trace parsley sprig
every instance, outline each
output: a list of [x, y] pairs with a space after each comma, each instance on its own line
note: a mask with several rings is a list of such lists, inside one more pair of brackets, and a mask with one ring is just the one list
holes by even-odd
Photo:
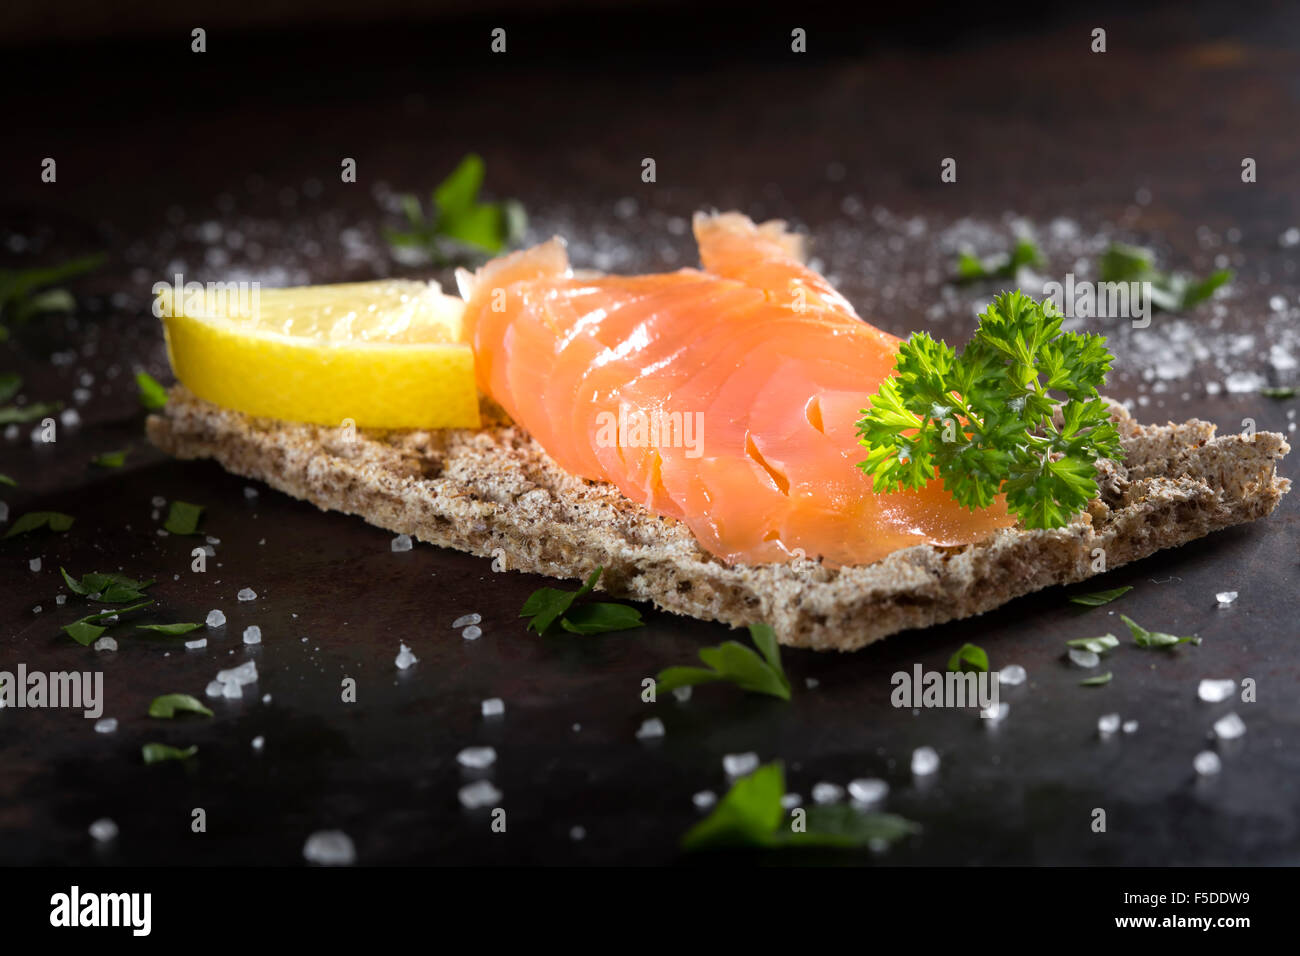
[[710, 815], [690, 829], [682, 840], [683, 849], [690, 851], [719, 848], [766, 848], [826, 847], [845, 848], [889, 844], [920, 830], [918, 824], [893, 814], [861, 811], [848, 805], [814, 806], [806, 810], [804, 825], [800, 830], [787, 821], [787, 814], [781, 802], [785, 789], [783, 765], [778, 761], [763, 765], [749, 775], [738, 779]]
[[1179, 273], [1167, 273], [1155, 268], [1155, 255], [1150, 249], [1113, 242], [1101, 256], [1099, 264], [1100, 279], [1104, 282], [1125, 282], [1134, 281], [1150, 283], [1152, 305], [1156, 308], [1171, 312], [1187, 310], [1210, 298], [1218, 288], [1231, 280], [1235, 274], [1229, 269], [1219, 269], [1200, 279]]
[[408, 194], [401, 197], [402, 208], [408, 224], [408, 230], [385, 230], [385, 237], [392, 247], [419, 250], [429, 255], [435, 264], [445, 264], [469, 252], [498, 253], [509, 243], [521, 238], [526, 224], [526, 218], [522, 205], [513, 199], [498, 203], [477, 201], [484, 177], [484, 161], [477, 154], [467, 154], [451, 174], [432, 192], [430, 209], [427, 215], [418, 197]]
[[857, 425], [860, 442], [869, 452], [859, 466], [869, 473], [877, 493], [922, 488], [937, 475], [960, 505], [972, 509], [990, 506], [1000, 493], [1027, 529], [1064, 527], [1096, 495], [1095, 460], [1123, 457], [1117, 430], [1098, 392], [1113, 361], [1102, 336], [1061, 331], [1062, 317], [1049, 298], [1040, 303], [1018, 291], [1000, 293], [982, 314], [974, 337], [960, 353], [924, 332], [916, 332], [900, 346], [895, 375], [883, 381]]
[[748, 627], [751, 639], [761, 654], [735, 641], [728, 641], [719, 646], [703, 648], [699, 651], [699, 657], [708, 667], [678, 666], [666, 668], [656, 678], [657, 692], [666, 692], [680, 687], [720, 681], [730, 681], [746, 691], [774, 696], [787, 701], [791, 700], [791, 686], [782, 666], [778, 642], [773, 629], [768, 624], [753, 624]]
[[539, 589], [529, 596], [521, 610], [520, 617], [529, 619], [527, 627], [542, 635], [552, 631], [557, 623], [563, 630], [584, 635], [624, 630], [642, 626], [643, 621], [638, 610], [630, 606], [612, 602], [592, 602], [574, 605], [577, 600], [591, 592], [603, 571], [603, 567], [598, 566], [577, 591], [566, 591], [548, 587]]

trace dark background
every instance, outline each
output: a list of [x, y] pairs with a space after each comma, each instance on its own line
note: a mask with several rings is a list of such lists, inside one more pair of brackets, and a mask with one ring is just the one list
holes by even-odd
[[[64, 400], [83, 420], [47, 448], [0, 438], [10, 517], [44, 508], [75, 514], [71, 532], [0, 541], [0, 668], [103, 669], [113, 736], [68, 711], [0, 711], [0, 863], [297, 864], [308, 833], [337, 826], [353, 836], [361, 863], [667, 863], [693, 821], [692, 792], [725, 789], [721, 756], [750, 750], [785, 761], [791, 789], [808, 796], [814, 783], [881, 775], [893, 788], [886, 807], [922, 823], [925, 831], [884, 855], [827, 852], [783, 860], [920, 864], [1293, 864], [1300, 861], [1295, 496], [1268, 519], [1107, 574], [1096, 587], [1135, 586], [1119, 605], [1080, 612], [1055, 588], [974, 620], [897, 636], [854, 655], [784, 654], [797, 693], [790, 704], [709, 686], [687, 703], [641, 704], [640, 680], [728, 637], [724, 627], [647, 611], [648, 628], [596, 638], [535, 638], [515, 618], [538, 579], [491, 573], [488, 562], [423, 546], [394, 555], [387, 533], [263, 489], [255, 500], [215, 464], [170, 462], [147, 445], [131, 373], [141, 367], [170, 382], [148, 288], [181, 266], [188, 279], [256, 278], [270, 285], [448, 274], [393, 260], [380, 238], [398, 192], [426, 193], [470, 149], [485, 156], [491, 194], [521, 198], [532, 217], [531, 239], [563, 231], [579, 264], [633, 272], [694, 263], [680, 220], [709, 205], [790, 219], [809, 232], [820, 261], [867, 318], [896, 334], [923, 327], [958, 342], [972, 329], [970, 304], [995, 287], [956, 291], [943, 280], [958, 241], [972, 236], [985, 254], [1007, 246], [1018, 216], [1042, 235], [1056, 277], [1112, 236], [1152, 244], [1169, 267], [1205, 273], [1225, 254], [1238, 275], [1226, 299], [1182, 317], [1195, 341], [1254, 335], [1230, 366], [1287, 385], [1296, 374], [1270, 361], [1269, 344], [1295, 325], [1295, 256], [1278, 238], [1297, 223], [1300, 10], [1289, 4], [1104, 4], [1084, 12], [1017, 4], [844, 13], [812, 4], [777, 19], [744, 7], [580, 5], [536, 9], [384, 4], [197, 8], [145, 3], [110, 17], [89, 5], [11, 5], [0, 40], [6, 131], [0, 157], [0, 267], [21, 268], [104, 250], [108, 263], [76, 283], [78, 315], [39, 318], [0, 347], [0, 368], [24, 375], [23, 401]], [[218, 606], [230, 621], [204, 652], [118, 628], [115, 655], [78, 648], [57, 629], [84, 613], [75, 600], [57, 608], [58, 566], [158, 577], [156, 621], [198, 620]], [[1109, 391], [1146, 419], [1203, 417], [1235, 430], [1243, 418], [1284, 431], [1295, 403], [1207, 388], [1227, 377], [1216, 350], [1163, 390], [1146, 377], [1152, 340], [1115, 332], [1119, 365]], [[1011, 716], [993, 732], [970, 712], [893, 710], [888, 701], [892, 672], [942, 666], [965, 640], [987, 647], [994, 666], [1024, 664], [1030, 682], [1005, 694]], [[1166, 654], [1119, 647], [1103, 665], [1116, 679], [1092, 690], [1062, 661], [1063, 641], [1120, 628], [1110, 610], [1205, 643]], [[1234, 708], [1195, 700], [1200, 677], [1255, 678], [1260, 702], [1235, 706], [1249, 727], [1214, 780], [1197, 782], [1190, 766], [1214, 719]], [[163, 692], [194, 692], [246, 655], [259, 663], [258, 696], [211, 703], [215, 719], [149, 720], [147, 702]], [[457, 807], [458, 750], [494, 745], [508, 833]], [[189, 573], [189, 540], [157, 536], [151, 497], [201, 502], [218, 552], [205, 575]], [[189, 765], [141, 766], [138, 748], [149, 739], [201, 748]], [[938, 776], [918, 786], [907, 771], [911, 749], [926, 743], [943, 756]], [[1110, 711], [1141, 722], [1137, 733], [1099, 741], [1095, 721]], [[85, 828], [106, 815], [122, 828], [113, 846], [95, 847]], [[483, 638], [468, 644], [449, 625], [470, 610], [483, 614]], [[666, 738], [642, 744], [633, 735], [647, 716], [663, 718]], [[89, 467], [94, 454], [129, 448], [122, 472]], [[504, 698], [505, 720], [486, 725], [478, 701]], [[392, 666], [401, 640], [421, 658], [409, 673]], [[192, 25], [208, 27], [208, 53], [189, 53]], [[507, 28], [508, 54], [489, 54], [488, 32]], [[247, 652], [237, 635], [256, 622], [265, 643]], [[338, 182], [341, 157], [357, 159], [359, 183]], [[789, 52], [791, 27], [808, 29], [808, 54]], [[339, 703], [341, 677], [358, 679], [358, 703]], [[958, 183], [940, 184], [939, 161], [958, 158]], [[1108, 53], [1088, 52], [1092, 27], [1108, 29]], [[39, 182], [42, 157], [58, 159], [58, 183]], [[1258, 160], [1259, 182], [1240, 182], [1241, 157]], [[1240, 590], [1232, 610], [1214, 608], [1214, 591]], [[208, 833], [189, 832], [192, 808], [207, 809]], [[1089, 831], [1094, 807], [1108, 810], [1108, 834]], [[656, 158], [658, 182], [640, 182], [644, 156]]]

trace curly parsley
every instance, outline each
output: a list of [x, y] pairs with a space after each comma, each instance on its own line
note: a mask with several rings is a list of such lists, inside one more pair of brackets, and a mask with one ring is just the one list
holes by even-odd
[[1019, 291], [1000, 293], [984, 312], [973, 339], [960, 353], [924, 332], [915, 333], [901, 345], [894, 375], [883, 382], [857, 424], [860, 442], [869, 452], [859, 466], [869, 473], [877, 493], [922, 488], [937, 475], [956, 501], [971, 510], [989, 506], [1003, 494], [1008, 508], [1028, 528], [1064, 527], [1096, 495], [1095, 460], [1123, 457], [1117, 430], [1098, 392], [1113, 361], [1102, 336], [1061, 331], [1062, 316], [1049, 298], [1040, 303]]

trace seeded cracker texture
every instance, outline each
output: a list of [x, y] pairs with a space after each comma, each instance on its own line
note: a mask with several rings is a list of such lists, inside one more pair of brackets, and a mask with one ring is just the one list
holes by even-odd
[[1004, 530], [980, 544], [950, 548], [916, 545], [871, 565], [831, 570], [809, 559], [780, 565], [725, 565], [699, 547], [684, 524], [653, 515], [608, 484], [576, 478], [560, 469], [525, 431], [509, 424], [500, 411], [486, 406], [483, 430], [359, 432], [352, 442], [338, 429], [252, 418], [202, 401], [177, 385], [164, 412], [148, 418], [148, 435], [160, 449], [182, 459], [212, 458], [228, 470], [329, 510], [358, 515], [376, 526], [433, 544], [499, 559], [506, 569], [580, 581], [600, 564], [605, 570], [598, 587], [615, 596], [648, 601], [667, 611], [739, 626], [765, 620], [786, 646], [852, 651], [893, 633], [983, 613], [1023, 594], [1092, 577], [1093, 549], [1103, 548], [1110, 569], [1222, 529], [1268, 515], [1291, 486], [1275, 469], [1290, 447], [1278, 433], [1215, 435], [1215, 425], [1200, 421], [1141, 426], [1120, 406], [1111, 402], [1126, 454], [1125, 462], [1102, 461], [1098, 467], [1100, 494], [1072, 524], [1057, 530]]

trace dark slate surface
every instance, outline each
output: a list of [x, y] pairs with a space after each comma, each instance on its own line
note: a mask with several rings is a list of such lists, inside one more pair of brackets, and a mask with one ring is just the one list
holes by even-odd
[[[478, 53], [483, 24], [302, 36], [293, 44], [220, 36], [205, 60], [170, 51], [177, 39], [82, 49], [46, 88], [16, 99], [0, 171], [4, 264], [16, 267], [106, 248], [109, 264], [77, 284], [84, 311], [22, 331], [0, 349], [0, 368], [23, 373], [27, 400], [66, 400], [88, 371], [93, 395], [52, 447], [0, 440], [0, 469], [22, 484], [3, 493], [12, 514], [51, 508], [76, 514], [73, 531], [0, 542], [0, 668], [103, 669], [111, 736], [69, 711], [0, 711], [0, 863], [297, 863], [310, 831], [343, 828], [365, 863], [674, 862], [676, 838], [697, 818], [692, 793], [724, 790], [722, 755], [749, 750], [786, 761], [791, 789], [808, 796], [814, 783], [881, 775], [893, 787], [887, 805], [926, 829], [887, 854], [815, 855], [804, 859], [912, 864], [1300, 863], [1296, 496], [1268, 519], [1107, 574], [1097, 587], [1135, 586], [1119, 605], [1080, 611], [1051, 589], [970, 621], [897, 636], [853, 656], [785, 652], [797, 693], [789, 705], [722, 687], [699, 688], [689, 704], [640, 702], [640, 680], [728, 636], [726, 628], [647, 611], [648, 627], [635, 633], [540, 639], [523, 631], [516, 611], [541, 579], [491, 572], [490, 562], [423, 546], [393, 554], [390, 534], [262, 488], [255, 500], [215, 464], [170, 462], [146, 444], [130, 378], [137, 365], [167, 376], [160, 332], [148, 311], [148, 287], [180, 263], [191, 277], [323, 282], [436, 272], [391, 262], [377, 236], [391, 191], [426, 189], [468, 149], [486, 156], [491, 190], [524, 199], [539, 231], [563, 228], [585, 260], [630, 270], [690, 263], [691, 247], [669, 220], [710, 204], [796, 219], [863, 314], [898, 333], [924, 325], [957, 341], [970, 331], [969, 311], [925, 312], [941, 296], [945, 230], [964, 216], [1002, 229], [1007, 210], [1042, 226], [1058, 216], [1154, 244], [1178, 268], [1206, 270], [1218, 249], [1195, 233], [1241, 231], [1230, 254], [1239, 274], [1221, 329], [1260, 337], [1237, 365], [1285, 382], [1268, 361], [1272, 296], [1297, 304], [1293, 255], [1277, 238], [1296, 223], [1300, 165], [1293, 138], [1300, 81], [1295, 12], [1279, 5], [1250, 23], [1179, 4], [1142, 19], [1108, 13], [1111, 53], [1087, 54], [1089, 22], [997, 23], [934, 43], [920, 27], [848, 40], [831, 20], [810, 27], [833, 50], [799, 60], [786, 52], [787, 25], [677, 35], [620, 18], [594, 53], [587, 32], [523, 23], [509, 65]], [[117, 628], [120, 651], [99, 656], [58, 633], [80, 607], [55, 607], [59, 567], [158, 576], [156, 621], [195, 620], [220, 607], [230, 620], [202, 652]], [[992, 731], [971, 712], [891, 708], [890, 674], [943, 663], [966, 640], [1029, 670], [1029, 683], [1006, 693], [1011, 716]], [[1152, 393], [1136, 372], [1116, 375], [1111, 394], [1150, 402], [1138, 415], [1286, 429], [1288, 403], [1204, 389], [1224, 374], [1203, 364], [1163, 393]], [[1167, 654], [1121, 646], [1104, 665], [1115, 681], [1089, 690], [1062, 660], [1063, 640], [1118, 629], [1113, 611], [1205, 642]], [[1214, 719], [1234, 707], [1196, 701], [1198, 679], [1254, 677], [1259, 702], [1234, 705], [1249, 726], [1216, 779], [1197, 782], [1191, 767]], [[216, 718], [154, 721], [143, 715], [156, 694], [202, 691], [217, 669], [254, 658], [262, 680], [241, 702], [213, 701]], [[456, 752], [474, 743], [496, 746], [507, 833], [458, 807]], [[190, 540], [156, 535], [152, 496], [204, 503], [206, 532], [222, 540], [206, 574], [189, 572]], [[141, 766], [138, 748], [151, 739], [201, 748], [189, 765]], [[907, 772], [911, 749], [928, 743], [942, 754], [940, 773], [921, 786]], [[1137, 733], [1099, 740], [1096, 718], [1111, 711], [1140, 722]], [[85, 830], [104, 815], [122, 827], [115, 845], [96, 848]], [[38, 50], [7, 58], [8, 87], [50, 55]], [[466, 643], [449, 623], [470, 610], [483, 614], [483, 638]], [[91, 456], [117, 447], [131, 450], [122, 472], [89, 468]], [[667, 725], [664, 740], [637, 742], [636, 728], [654, 714]], [[336, 184], [340, 157], [357, 157], [361, 183]], [[889, 241], [915, 215], [927, 232], [891, 249]], [[1237, 173], [1243, 155], [1258, 159], [1259, 183], [1244, 187]], [[959, 158], [959, 184], [938, 184], [941, 157]], [[57, 185], [36, 181], [41, 156], [59, 159]], [[485, 723], [478, 702], [499, 695], [505, 719]], [[400, 640], [421, 658], [410, 672], [393, 667]], [[265, 642], [247, 651], [237, 635], [256, 622]], [[657, 159], [659, 183], [639, 182], [642, 157]], [[358, 703], [339, 702], [345, 675], [358, 680]], [[1095, 807], [1108, 810], [1108, 834], [1088, 828]], [[207, 810], [208, 833], [190, 833], [194, 807]], [[1230, 611], [1214, 607], [1220, 589], [1241, 591]]]

